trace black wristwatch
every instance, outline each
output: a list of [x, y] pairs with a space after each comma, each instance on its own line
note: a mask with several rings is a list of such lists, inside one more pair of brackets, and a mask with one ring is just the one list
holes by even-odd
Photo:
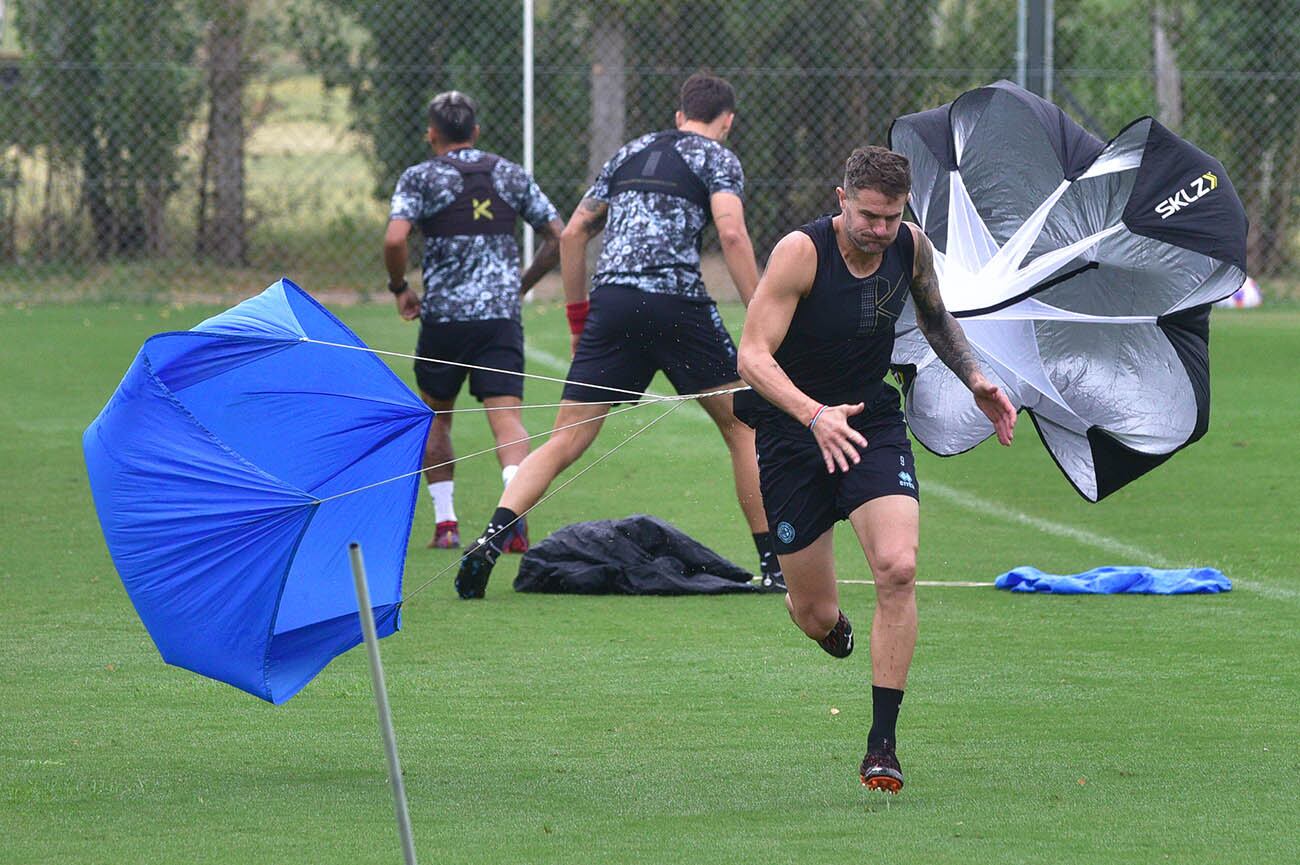
[[396, 296], [403, 294], [408, 290], [409, 286], [407, 279], [403, 279], [399, 285], [395, 285], [390, 281], [387, 286], [389, 291]]

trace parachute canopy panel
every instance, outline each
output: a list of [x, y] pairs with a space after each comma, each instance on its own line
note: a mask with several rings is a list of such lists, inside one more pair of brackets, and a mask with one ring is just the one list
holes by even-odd
[[160, 334], [147, 340], [108, 403], [84, 434], [83, 445], [95, 504], [109, 550], [129, 596], [164, 659], [279, 704], [295, 694], [334, 657], [362, 640], [346, 547], [354, 539], [364, 546], [378, 632], [384, 637], [398, 629], [402, 574], [419, 475], [353, 492], [377, 481], [419, 468], [432, 412], [348, 328], [289, 280], [281, 280], [249, 300], [184, 332]]
[[[1208, 305], [1234, 293], [1245, 279], [1246, 217], [1222, 164], [1149, 118], [1138, 119], [1108, 143], [1088, 133], [1059, 108], [1005, 80], [964, 94], [945, 106], [898, 118], [891, 129], [891, 146], [912, 161], [911, 207], [936, 249], [936, 264], [945, 305], [961, 322], [987, 376], [1030, 414], [1059, 467], [1079, 493], [1093, 502], [1122, 487], [1205, 434], [1209, 418]], [[918, 330], [910, 308], [900, 317], [893, 363], [906, 374], [906, 417], [919, 442], [946, 456], [969, 449], [994, 432], [963, 386], [936, 357]]]

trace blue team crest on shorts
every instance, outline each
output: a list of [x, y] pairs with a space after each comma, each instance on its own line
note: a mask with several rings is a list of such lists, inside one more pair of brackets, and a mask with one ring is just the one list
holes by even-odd
[[900, 486], [914, 490], [916, 489], [914, 481], [911, 475], [905, 471], [900, 471], [898, 474], [899, 482]]
[[780, 541], [785, 544], [789, 544], [794, 540], [796, 533], [794, 528], [789, 522], [781, 521], [776, 528], [776, 534]]

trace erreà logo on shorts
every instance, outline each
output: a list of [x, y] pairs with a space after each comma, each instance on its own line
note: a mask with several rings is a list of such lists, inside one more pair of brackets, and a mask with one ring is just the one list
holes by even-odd
[[1193, 180], [1189, 185], [1157, 204], [1155, 209], [1162, 221], [1194, 203], [1217, 188], [1218, 182], [1217, 176], [1211, 172], [1206, 172]]

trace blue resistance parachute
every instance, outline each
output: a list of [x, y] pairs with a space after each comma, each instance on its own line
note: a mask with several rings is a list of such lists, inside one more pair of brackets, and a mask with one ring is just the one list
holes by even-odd
[[[1114, 492], [1204, 435], [1209, 423], [1209, 304], [1233, 294], [1246, 279], [1246, 215], [1221, 163], [1147, 117], [1133, 122], [1107, 143], [1088, 133], [1052, 103], [1004, 81], [963, 94], [948, 105], [899, 118], [890, 132], [891, 146], [912, 161], [911, 209], [934, 245], [943, 300], [962, 326], [988, 378], [1029, 414], [1051, 455], [1075, 489], [1092, 502]], [[918, 330], [911, 301], [899, 320], [893, 362], [904, 375], [908, 427], [925, 447], [944, 456], [968, 451], [994, 431], [965, 388], [936, 356]]]
[[366, 348], [351, 331], [292, 282], [282, 279], [261, 294], [184, 332], [164, 333], [148, 338], [108, 403], [84, 433], [83, 445], [94, 500], [107, 545], [130, 598], [165, 661], [235, 686], [275, 704], [289, 700], [335, 657], [363, 640], [346, 545], [358, 540], [365, 551], [374, 613], [381, 638], [399, 629], [402, 572], [418, 487], [419, 475], [351, 492], [419, 467], [432, 413], [372, 352], [318, 343]]

